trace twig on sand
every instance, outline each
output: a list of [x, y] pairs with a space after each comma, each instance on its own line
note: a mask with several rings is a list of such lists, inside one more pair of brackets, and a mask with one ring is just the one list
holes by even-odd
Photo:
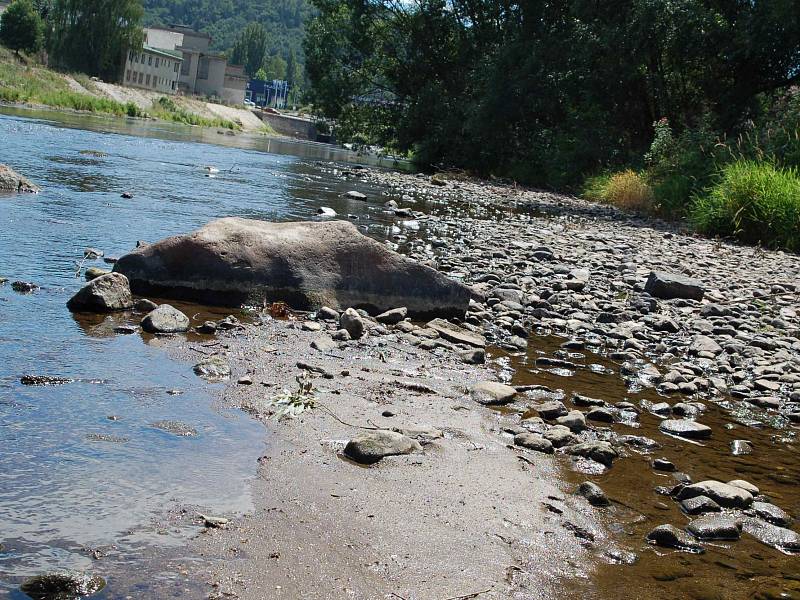
[[475, 598], [492, 590], [492, 587], [487, 588], [487, 589], [479, 591], [464, 595], [456, 596], [449, 597], [442, 600], [467, 600]]
[[381, 430], [384, 429], [379, 427], [373, 426], [365, 426], [353, 424], [346, 422], [339, 417], [329, 408], [323, 404], [317, 402], [317, 407], [321, 408], [336, 420], [340, 423], [346, 426], [360, 429], [369, 430]]
[[217, 354], [218, 353], [214, 351], [210, 352], [207, 352], [198, 348], [193, 347], [188, 345], [188, 349], [201, 354], [205, 356], [213, 356]]

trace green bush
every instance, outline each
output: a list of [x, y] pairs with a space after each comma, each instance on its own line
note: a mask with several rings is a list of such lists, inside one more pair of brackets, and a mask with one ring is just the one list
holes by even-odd
[[771, 164], [741, 160], [725, 165], [716, 183], [696, 197], [690, 213], [691, 220], [700, 232], [710, 235], [732, 237], [746, 243], [758, 243], [773, 248], [780, 248], [792, 251], [800, 251], [800, 176], [795, 168], [777, 168]]

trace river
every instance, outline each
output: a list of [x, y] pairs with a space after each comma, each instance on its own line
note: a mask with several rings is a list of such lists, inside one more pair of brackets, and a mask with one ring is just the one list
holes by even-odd
[[[60, 568], [89, 569], [97, 556], [126, 557], [151, 544], [181, 546], [184, 535], [160, 524], [167, 509], [198, 505], [213, 514], [238, 514], [252, 507], [249, 484], [264, 443], [263, 427], [242, 413], [215, 407], [207, 386], [193, 375], [189, 366], [166, 360], [162, 351], [140, 336], [114, 335], [102, 320], [75, 319], [64, 305], [84, 281], [75, 275], [86, 248], [101, 249], [107, 257], [123, 255], [141, 240], [153, 241], [193, 229], [217, 217], [230, 216], [283, 220], [312, 218], [323, 204], [358, 217], [357, 223], [379, 238], [389, 235], [389, 219], [367, 203], [342, 198], [342, 193], [354, 188], [375, 196], [379, 191], [363, 186], [347, 186], [332, 176], [331, 161], [365, 161], [355, 155], [319, 144], [298, 143], [258, 136], [226, 136], [213, 131], [153, 122], [2, 108], [0, 115], [0, 162], [9, 164], [44, 188], [40, 194], [0, 197], [0, 276], [10, 280], [0, 287], [0, 539], [0, 596], [16, 588], [24, 577]], [[65, 385], [25, 386], [20, 377], [31, 374], [72, 379]], [[153, 425], [178, 420], [196, 431], [196, 435], [180, 436]], [[12, 291], [11, 281], [35, 282], [39, 289], [27, 295]], [[205, 166], [215, 166], [220, 172], [210, 177]], [[85, 264], [109, 268], [99, 260]], [[120, 197], [127, 190], [134, 199]]]

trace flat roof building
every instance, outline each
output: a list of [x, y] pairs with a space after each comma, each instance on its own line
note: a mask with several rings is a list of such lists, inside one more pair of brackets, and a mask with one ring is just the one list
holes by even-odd
[[175, 94], [178, 89], [178, 82], [183, 58], [182, 53], [153, 47], [146, 45], [138, 52], [129, 50], [124, 67], [123, 82], [126, 86], [150, 90], [166, 94]]

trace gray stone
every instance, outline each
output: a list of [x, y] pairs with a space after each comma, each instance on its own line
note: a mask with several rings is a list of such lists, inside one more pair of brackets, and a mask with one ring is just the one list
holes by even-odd
[[700, 496], [707, 496], [719, 504], [722, 508], [747, 508], [753, 503], [753, 496], [745, 490], [728, 484], [713, 480], [707, 480], [684, 487], [679, 493], [677, 497], [679, 501]]
[[317, 312], [317, 317], [322, 320], [331, 321], [338, 321], [340, 314], [339, 312], [327, 306], [322, 306]]
[[365, 325], [363, 320], [356, 310], [352, 308], [349, 308], [341, 314], [339, 321], [340, 328], [347, 331], [352, 339], [359, 339], [364, 335], [365, 329]]
[[459, 352], [459, 357], [460, 355], [462, 361], [467, 364], [485, 364], [485, 350], [478, 348], [473, 348], [475, 349], [466, 350]]
[[38, 193], [40, 188], [21, 175], [17, 173], [5, 164], [0, 164], [0, 192], [29, 193]]
[[502, 405], [510, 403], [515, 399], [517, 392], [513, 387], [497, 382], [484, 381], [476, 384], [471, 388], [471, 396], [474, 401], [484, 405]]
[[351, 222], [329, 221], [275, 223], [237, 218], [218, 219], [191, 234], [172, 237], [139, 249], [119, 259], [113, 270], [126, 275], [136, 293], [190, 299], [210, 304], [231, 305], [283, 301], [298, 309], [311, 309], [326, 306], [339, 309], [350, 307], [363, 308], [374, 314], [404, 305], [412, 316], [464, 316], [472, 293], [469, 288], [430, 268], [392, 251], [382, 244], [364, 235]]
[[665, 299], [675, 299], [680, 298], [685, 299], [702, 300], [705, 292], [703, 285], [700, 281], [678, 274], [662, 272], [651, 272], [645, 285], [645, 292], [656, 298]]
[[681, 502], [681, 507], [688, 515], [695, 515], [713, 512], [720, 512], [721, 508], [718, 503], [705, 496], [697, 496], [695, 497], [686, 499]]
[[758, 487], [751, 483], [740, 479], [728, 481], [727, 483], [728, 485], [742, 489], [748, 492], [753, 496], [759, 495], [760, 491]]
[[441, 319], [436, 319], [428, 322], [427, 327], [435, 331], [444, 339], [454, 343], [467, 345], [479, 348], [485, 347], [485, 339], [480, 335]]
[[198, 376], [209, 381], [222, 381], [228, 379], [231, 374], [231, 370], [230, 366], [222, 357], [208, 357], [196, 364], [193, 368], [194, 373]]
[[792, 521], [792, 517], [786, 512], [776, 505], [766, 502], [754, 502], [751, 508], [759, 518], [772, 524], [780, 526], [788, 526]]
[[142, 329], [149, 333], [176, 333], [188, 331], [190, 323], [189, 317], [169, 304], [163, 304], [145, 316], [141, 323]]
[[670, 548], [700, 553], [704, 551], [701, 545], [685, 532], [667, 524], [659, 526], [652, 530], [647, 536], [647, 540], [661, 547]]
[[380, 323], [388, 325], [394, 325], [404, 320], [408, 314], [408, 310], [404, 307], [400, 307], [389, 310], [378, 315], [375, 319]]
[[405, 455], [422, 450], [420, 444], [407, 436], [397, 432], [385, 430], [380, 430], [362, 433], [348, 442], [344, 450], [344, 455], [354, 461], [363, 464], [373, 464], [388, 456]]
[[586, 442], [566, 447], [567, 453], [574, 456], [581, 456], [595, 461], [602, 464], [607, 467], [611, 467], [614, 461], [619, 455], [609, 442], [603, 441], [594, 441], [590, 442]]
[[586, 429], [586, 418], [582, 412], [577, 410], [572, 410], [565, 415], [561, 416], [556, 419], [557, 424], [567, 427], [571, 432], [578, 433]]
[[515, 436], [514, 441], [515, 445], [523, 447], [532, 450], [548, 454], [552, 454], [554, 450], [553, 444], [548, 440], [539, 434], [528, 432], [524, 432]]
[[743, 527], [744, 532], [752, 536], [762, 543], [775, 548], [784, 552], [795, 553], [800, 551], [800, 535], [794, 531], [789, 529], [768, 523], [759, 519], [748, 518], [744, 520]]
[[741, 530], [734, 518], [726, 515], [706, 515], [692, 521], [687, 525], [687, 530], [700, 540], [738, 540], [741, 535]]
[[592, 506], [601, 507], [609, 506], [610, 502], [606, 494], [596, 483], [586, 481], [580, 484], [578, 488], [577, 493], [585, 498]]
[[552, 443], [553, 447], [560, 448], [575, 443], [576, 438], [570, 430], [570, 429], [562, 425], [555, 425], [544, 432], [543, 437]]
[[707, 426], [688, 419], [680, 419], [678, 420], [668, 420], [662, 421], [659, 427], [661, 431], [677, 436], [689, 439], [707, 439], [711, 437], [712, 433], [711, 428]]
[[608, 408], [604, 407], [595, 407], [588, 411], [586, 418], [590, 420], [595, 421], [606, 423], [613, 423], [615, 420], [615, 416], [614, 411]]
[[538, 412], [539, 416], [546, 420], [553, 420], [557, 418], [568, 414], [566, 407], [561, 401], [550, 401], [531, 407]]
[[368, 197], [366, 195], [360, 192], [356, 191], [349, 191], [345, 193], [346, 197], [351, 199], [360, 200], [364, 200]]
[[693, 355], [701, 355], [705, 353], [715, 356], [722, 353], [723, 349], [716, 341], [709, 337], [704, 335], [698, 335], [693, 338], [689, 348], [689, 353]]
[[128, 280], [125, 276], [118, 273], [110, 273], [92, 280], [75, 294], [67, 303], [68, 309], [73, 312], [108, 312], [131, 309], [134, 305]]
[[105, 275], [109, 275], [110, 271], [96, 267], [88, 267], [84, 273], [84, 277], [87, 282], [93, 281], [93, 280]]

